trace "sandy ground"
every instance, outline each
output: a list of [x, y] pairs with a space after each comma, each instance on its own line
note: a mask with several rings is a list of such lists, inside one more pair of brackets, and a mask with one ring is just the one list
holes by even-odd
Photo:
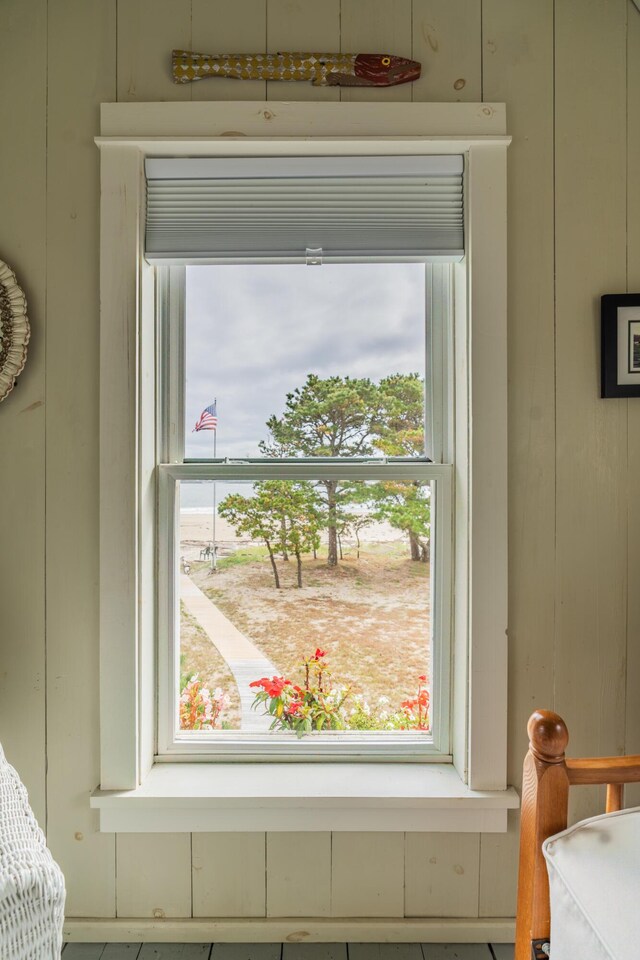
[[208, 636], [181, 604], [181, 675], [190, 679], [196, 674], [212, 691], [219, 687], [230, 696], [230, 705], [223, 718], [234, 728], [239, 727], [240, 715], [240, 698], [232, 675], [226, 663], [212, 644]]
[[[295, 562], [278, 562], [283, 589], [275, 589], [269, 561], [265, 558], [242, 564], [222, 560], [218, 573], [212, 573], [206, 563], [192, 563], [191, 577], [247, 637], [290, 679], [300, 679], [299, 663], [319, 646], [327, 651], [327, 661], [336, 680], [347, 685], [373, 702], [380, 696], [388, 696], [394, 705], [415, 692], [418, 675], [427, 672], [430, 619], [429, 602], [429, 565], [408, 560], [408, 545], [402, 541], [395, 543], [367, 543], [358, 561], [351, 550], [335, 570], [328, 567], [325, 558], [304, 560], [304, 585], [301, 591], [295, 586]], [[183, 649], [190, 654], [192, 639], [183, 636]]]
[[[197, 560], [201, 549], [212, 542], [212, 511], [202, 513], [182, 511], [180, 515], [180, 529], [181, 555], [190, 560]], [[216, 517], [216, 541], [220, 555], [227, 555], [239, 548], [252, 545], [252, 540], [237, 537], [233, 527], [224, 519]], [[360, 537], [361, 543], [403, 543], [403, 535], [386, 523], [375, 523], [361, 531]], [[346, 537], [343, 544], [347, 548], [355, 548], [355, 539]]]

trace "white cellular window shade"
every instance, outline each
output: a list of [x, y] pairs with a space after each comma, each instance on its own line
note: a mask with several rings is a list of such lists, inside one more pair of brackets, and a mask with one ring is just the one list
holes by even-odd
[[197, 158], [147, 159], [145, 165], [147, 192], [146, 223], [146, 259], [151, 263], [295, 263], [395, 261], [399, 262], [460, 261], [464, 254], [463, 197], [463, 157], [459, 155], [438, 156], [342, 157]]

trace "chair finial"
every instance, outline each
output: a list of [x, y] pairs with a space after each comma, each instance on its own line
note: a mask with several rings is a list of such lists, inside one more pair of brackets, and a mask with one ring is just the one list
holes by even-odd
[[530, 749], [536, 758], [547, 763], [562, 763], [569, 738], [567, 727], [563, 719], [554, 712], [546, 710], [535, 710], [528, 722], [527, 729], [530, 741]]

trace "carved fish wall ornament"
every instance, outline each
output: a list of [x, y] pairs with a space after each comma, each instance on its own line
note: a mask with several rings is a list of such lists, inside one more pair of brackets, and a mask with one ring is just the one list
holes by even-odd
[[345, 86], [386, 87], [414, 81], [420, 77], [421, 63], [412, 60], [385, 54], [298, 53], [209, 55], [175, 49], [172, 54], [173, 80], [177, 83], [186, 83], [212, 77], [255, 80], [311, 81], [316, 86]]

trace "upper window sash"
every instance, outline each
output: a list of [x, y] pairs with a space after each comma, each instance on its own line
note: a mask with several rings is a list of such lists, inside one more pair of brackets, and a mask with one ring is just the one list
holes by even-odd
[[[173, 265], [155, 267], [158, 334], [159, 421], [156, 425], [159, 456], [159, 462], [169, 463], [190, 462], [184, 458], [185, 442], [185, 353], [186, 331], [186, 267]], [[450, 264], [425, 264], [425, 408], [424, 412], [425, 460], [436, 463], [451, 462], [453, 452], [452, 441], [452, 413], [453, 407], [451, 365], [453, 332], [453, 276]], [[377, 462], [392, 462], [403, 458], [370, 457], [365, 459]]]

